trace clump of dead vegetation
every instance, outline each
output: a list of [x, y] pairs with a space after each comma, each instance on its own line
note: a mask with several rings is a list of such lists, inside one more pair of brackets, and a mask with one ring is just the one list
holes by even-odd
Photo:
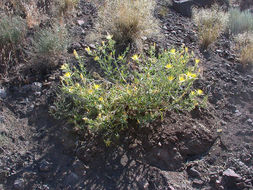
[[198, 9], [194, 8], [193, 11], [193, 19], [198, 28], [198, 34], [201, 47], [201, 48], [205, 49], [211, 44], [216, 41], [219, 36], [225, 31], [227, 22], [228, 22], [228, 14], [221, 10], [219, 10], [217, 6], [214, 6], [209, 9]]
[[155, 4], [154, 0], [105, 0], [104, 4], [98, 12], [98, 22], [96, 26], [96, 32], [99, 34], [103, 34], [108, 33], [112, 35], [114, 40], [116, 41], [117, 45], [125, 47], [129, 45], [129, 44], [133, 45], [139, 49], [142, 49], [143, 39], [154, 36], [158, 36], [159, 30], [158, 22], [153, 16]]
[[251, 32], [244, 32], [246, 33], [238, 34], [235, 38], [235, 40], [237, 44], [236, 48], [239, 55], [240, 62], [245, 65], [246, 64], [253, 64], [253, 33]]

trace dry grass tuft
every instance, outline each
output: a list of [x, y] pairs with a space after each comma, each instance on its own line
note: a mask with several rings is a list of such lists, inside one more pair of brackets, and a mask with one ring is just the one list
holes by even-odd
[[228, 19], [228, 15], [224, 12], [219, 10], [216, 6], [211, 7], [213, 8], [207, 9], [193, 9], [193, 19], [195, 23], [198, 27], [199, 38], [201, 46], [201, 48], [205, 49], [212, 43], [217, 40], [221, 33], [225, 31]]
[[240, 34], [235, 37], [235, 40], [237, 44], [237, 48], [239, 53], [240, 61], [243, 64], [253, 64], [253, 33], [245, 32], [247, 33]]
[[74, 11], [74, 10], [77, 6], [79, 4], [79, 0], [56, 0], [56, 4], [58, 4], [59, 14], [61, 16], [67, 15]]
[[27, 27], [28, 26], [30, 28], [34, 28], [34, 27], [39, 25], [45, 16], [38, 8], [35, 2], [33, 0], [32, 2], [25, 4], [23, 4], [26, 16]]
[[125, 47], [130, 44], [136, 46], [140, 51], [143, 46], [143, 39], [150, 37], [158, 36], [159, 30], [158, 21], [154, 18], [153, 13], [154, 13], [155, 1], [151, 0], [105, 0], [104, 4], [100, 9], [98, 13], [98, 22], [96, 26], [96, 32], [99, 34], [110, 33], [108, 34], [113, 35], [113, 38], [116, 42], [119, 47]]

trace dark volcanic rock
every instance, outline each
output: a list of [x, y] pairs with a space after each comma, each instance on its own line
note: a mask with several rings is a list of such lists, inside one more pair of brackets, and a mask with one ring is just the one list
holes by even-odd
[[193, 4], [193, 1], [191, 0], [173, 0], [173, 7], [176, 11], [180, 13], [184, 16], [191, 17], [191, 8]]
[[227, 189], [237, 189], [238, 186], [237, 183], [241, 182], [242, 178], [241, 176], [236, 173], [231, 169], [227, 169], [227, 170], [223, 172], [223, 175], [221, 181], [222, 185]]
[[39, 170], [43, 172], [47, 172], [50, 171], [51, 167], [51, 165], [48, 161], [44, 160], [43, 159], [40, 163]]
[[14, 185], [14, 189], [19, 190], [23, 190], [25, 187], [25, 183], [24, 179], [20, 178], [20, 179], [15, 180], [13, 187]]

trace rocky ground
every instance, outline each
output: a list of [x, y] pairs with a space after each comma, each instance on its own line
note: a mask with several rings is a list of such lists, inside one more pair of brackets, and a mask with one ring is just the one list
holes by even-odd
[[[196, 29], [191, 20], [170, 9], [162, 14], [158, 11], [165, 8], [160, 4], [157, 9], [156, 15], [160, 20], [165, 38], [157, 43], [163, 46], [180, 46], [184, 43], [201, 58], [202, 76], [195, 85], [205, 91], [209, 98], [209, 104], [207, 108], [194, 110], [190, 113], [167, 113], [163, 121], [155, 121], [149, 125], [141, 128], [129, 131], [117, 146], [107, 147], [92, 136], [80, 136], [73, 131], [71, 126], [64, 121], [58, 121], [52, 118], [48, 112], [54, 98], [54, 92], [58, 84], [59, 70], [40, 78], [31, 77], [30, 83], [11, 86], [2, 86], [0, 92], [0, 144], [0, 189], [12, 190], [33, 189], [43, 190], [52, 189], [94, 189], [104, 190], [125, 189], [156, 189], [181, 190], [185, 189], [226, 190], [240, 189], [245, 190], [253, 189], [253, 87], [253, 75], [252, 67], [242, 66], [237, 60], [232, 48], [233, 43], [227, 36], [223, 36], [207, 51], [199, 50]], [[94, 4], [81, 0], [80, 12], [70, 28], [74, 35], [78, 36], [70, 47], [70, 52], [74, 49], [82, 51], [86, 45], [85, 36], [91, 30], [96, 13]]]

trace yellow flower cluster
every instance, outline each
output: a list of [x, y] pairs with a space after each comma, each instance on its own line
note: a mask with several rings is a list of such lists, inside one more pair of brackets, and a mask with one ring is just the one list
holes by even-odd
[[136, 54], [131, 57], [134, 61], [139, 61], [139, 56]]
[[203, 95], [204, 94], [203, 90], [199, 89], [195, 91], [191, 91], [191, 95]]

